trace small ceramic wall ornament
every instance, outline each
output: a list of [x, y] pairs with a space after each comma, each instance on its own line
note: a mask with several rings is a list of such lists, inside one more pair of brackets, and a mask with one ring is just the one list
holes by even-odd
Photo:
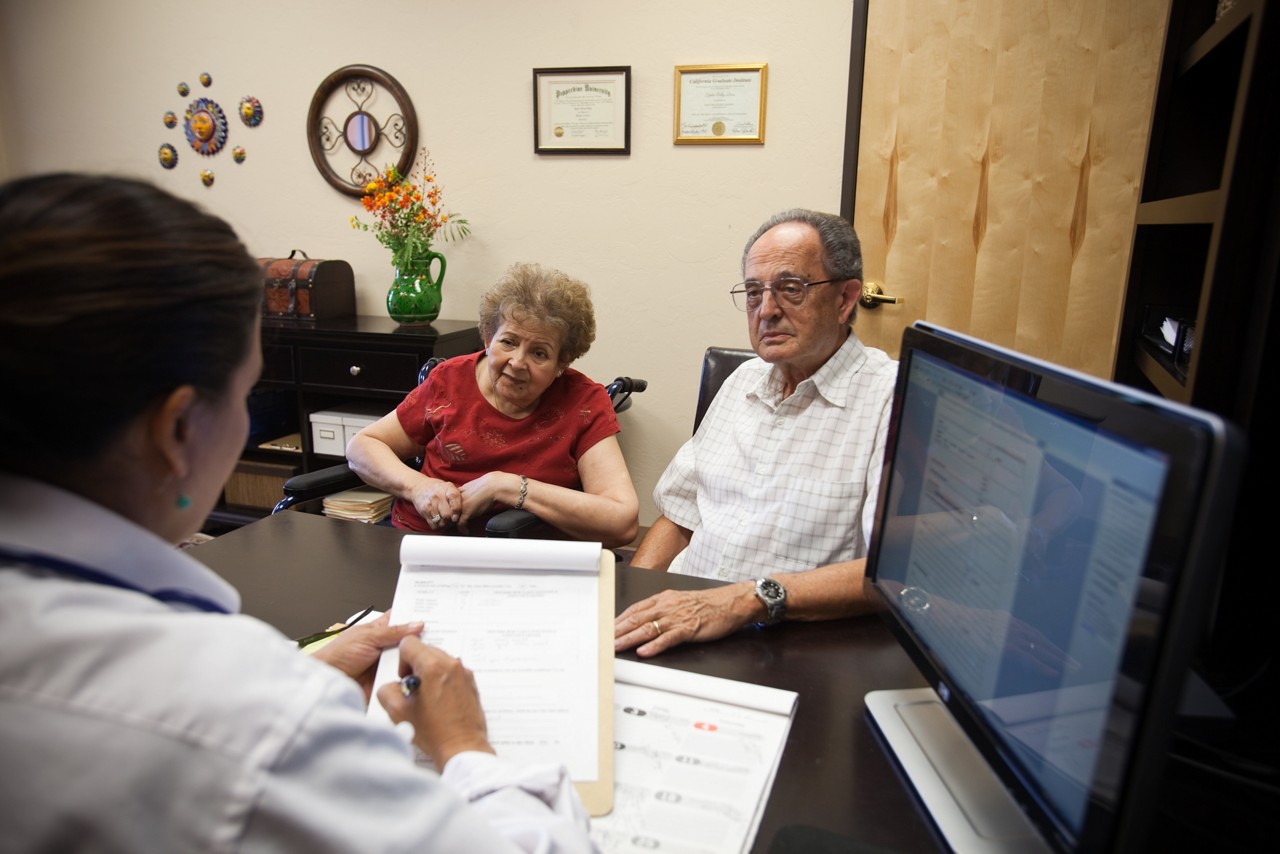
[[244, 96], [240, 102], [240, 115], [245, 125], [252, 128], [257, 126], [262, 122], [263, 114], [262, 106], [257, 98], [250, 96]]
[[[218, 101], [208, 96], [198, 96], [189, 101], [184, 111], [167, 110], [163, 114], [163, 122], [168, 129], [181, 127], [188, 145], [200, 156], [212, 158], [227, 148], [234, 163], [241, 164], [247, 159], [247, 149], [242, 145], [230, 146], [230, 129], [228, 117]], [[264, 112], [261, 102], [255, 97], [245, 95], [235, 107], [246, 127], [253, 128], [261, 124]], [[167, 170], [175, 170], [179, 161], [179, 152], [175, 145], [167, 142], [159, 146], [157, 154], [161, 166]], [[214, 170], [197, 168], [203, 186], [210, 187], [216, 182]], [[198, 83], [207, 89], [213, 86], [213, 75], [207, 71], [197, 74]], [[191, 88], [186, 81], [175, 84], [178, 93], [183, 96], [190, 96]]]

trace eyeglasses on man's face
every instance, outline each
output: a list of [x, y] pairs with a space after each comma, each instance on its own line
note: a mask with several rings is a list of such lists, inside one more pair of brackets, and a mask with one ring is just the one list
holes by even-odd
[[730, 293], [738, 309], [745, 311], [757, 311], [761, 305], [766, 291], [771, 291], [776, 302], [797, 307], [805, 302], [810, 288], [819, 285], [843, 281], [843, 279], [834, 279], [806, 282], [798, 278], [783, 277], [777, 280], [771, 285], [765, 285], [757, 281], [747, 280], [734, 287]]

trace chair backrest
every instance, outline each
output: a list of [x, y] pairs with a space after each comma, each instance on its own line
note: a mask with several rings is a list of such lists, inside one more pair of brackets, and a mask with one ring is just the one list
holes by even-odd
[[718, 347], [708, 347], [704, 355], [698, 398], [693, 427], [693, 431], [696, 432], [712, 400], [725, 380], [740, 364], [756, 355], [754, 350]]

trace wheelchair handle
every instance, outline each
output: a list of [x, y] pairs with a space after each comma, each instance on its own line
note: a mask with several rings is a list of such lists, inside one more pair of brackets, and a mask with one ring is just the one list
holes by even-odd
[[606, 386], [606, 390], [613, 403], [615, 413], [620, 413], [628, 408], [631, 403], [631, 394], [643, 392], [647, 389], [647, 381], [628, 377], [618, 377]]

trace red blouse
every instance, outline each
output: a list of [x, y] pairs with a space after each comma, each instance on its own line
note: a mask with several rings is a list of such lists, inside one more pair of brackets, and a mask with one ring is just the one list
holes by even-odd
[[[578, 471], [578, 459], [599, 441], [621, 431], [605, 387], [570, 367], [545, 390], [534, 412], [522, 419], [514, 419], [494, 409], [481, 392], [476, 379], [477, 364], [484, 354], [479, 352], [449, 359], [433, 368], [426, 379], [397, 406], [396, 413], [406, 434], [425, 449], [422, 473], [460, 486], [490, 471], [504, 471], [523, 475], [533, 480], [581, 490], [582, 486]], [[394, 526], [420, 533], [434, 533], [409, 500], [396, 499], [391, 517]], [[468, 534], [482, 535], [488, 517], [509, 508], [495, 503], [487, 515], [469, 521]]]

